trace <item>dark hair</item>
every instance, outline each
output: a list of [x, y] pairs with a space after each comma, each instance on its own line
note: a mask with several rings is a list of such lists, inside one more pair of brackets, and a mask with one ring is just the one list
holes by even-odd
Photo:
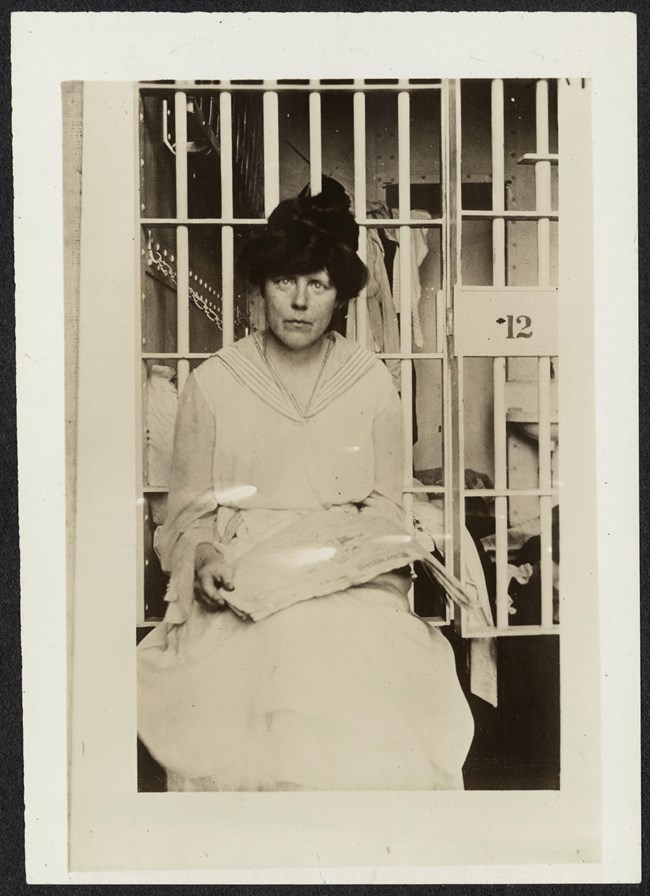
[[342, 186], [330, 178], [323, 178], [322, 193], [312, 197], [307, 186], [296, 198], [282, 201], [269, 217], [268, 227], [263, 233], [252, 238], [245, 246], [239, 258], [239, 269], [249, 282], [263, 291], [266, 280], [280, 275], [303, 274], [326, 270], [337, 291], [337, 302], [347, 302], [357, 295], [366, 283], [367, 270], [357, 255], [359, 229], [350, 211], [350, 201]]

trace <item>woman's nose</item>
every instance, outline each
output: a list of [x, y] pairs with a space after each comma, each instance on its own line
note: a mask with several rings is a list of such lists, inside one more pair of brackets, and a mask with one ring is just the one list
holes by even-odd
[[295, 287], [292, 298], [292, 306], [298, 308], [304, 308], [308, 305], [307, 284], [307, 278], [298, 277], [296, 280]]

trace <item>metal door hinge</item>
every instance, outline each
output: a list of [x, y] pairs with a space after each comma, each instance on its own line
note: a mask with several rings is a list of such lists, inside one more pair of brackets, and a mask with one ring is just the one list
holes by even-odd
[[453, 307], [449, 306], [446, 310], [446, 335], [449, 337], [453, 335], [454, 331], [454, 311]]

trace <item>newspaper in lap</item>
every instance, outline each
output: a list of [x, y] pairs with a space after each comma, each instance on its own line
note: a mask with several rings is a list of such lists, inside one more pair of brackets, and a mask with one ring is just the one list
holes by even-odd
[[316, 512], [304, 516], [274, 536], [240, 557], [235, 570], [235, 591], [220, 591], [221, 595], [232, 609], [242, 617], [257, 621], [300, 601], [341, 591], [351, 586], [367, 582], [379, 575], [419, 560], [440, 583], [454, 601], [470, 609], [475, 601], [468, 596], [458, 581], [410, 535], [386, 519], [364, 515], [334, 516], [326, 512]]

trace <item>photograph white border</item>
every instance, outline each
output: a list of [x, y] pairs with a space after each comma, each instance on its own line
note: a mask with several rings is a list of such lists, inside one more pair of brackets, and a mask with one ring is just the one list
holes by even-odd
[[[13, 13], [12, 29], [17, 357], [27, 877], [30, 883], [355, 883], [633, 882], [640, 879], [640, 815], [637, 440], [636, 45], [634, 16], [622, 13]], [[68, 631], [66, 565], [61, 83], [190, 78], [335, 77], [576, 77], [590, 79], [593, 119], [594, 315], [589, 319], [568, 314], [561, 321], [562, 384], [559, 402], [564, 444], [582, 446], [585, 455], [562, 454], [563, 586], [576, 600], [564, 606], [562, 646], [562, 789], [558, 792], [490, 792], [390, 794], [137, 794], [135, 774], [134, 576], [136, 567], [135, 470], [124, 477], [124, 461], [135, 450], [134, 302], [115, 258], [133, 259], [133, 211], [124, 229], [124, 208], [106, 208], [108, 259], [91, 273], [81, 260], [81, 278], [101, 279], [95, 313], [80, 322], [78, 518], [73, 632]], [[67, 684], [68, 650], [75, 671], [71, 744], [73, 787], [68, 801]], [[131, 152], [117, 134], [109, 153]], [[572, 528], [580, 502], [590, 518]], [[134, 168], [115, 175], [134, 179]], [[583, 372], [594, 365], [592, 384]], [[98, 201], [89, 190], [82, 202]], [[595, 425], [593, 445], [585, 437]]]

